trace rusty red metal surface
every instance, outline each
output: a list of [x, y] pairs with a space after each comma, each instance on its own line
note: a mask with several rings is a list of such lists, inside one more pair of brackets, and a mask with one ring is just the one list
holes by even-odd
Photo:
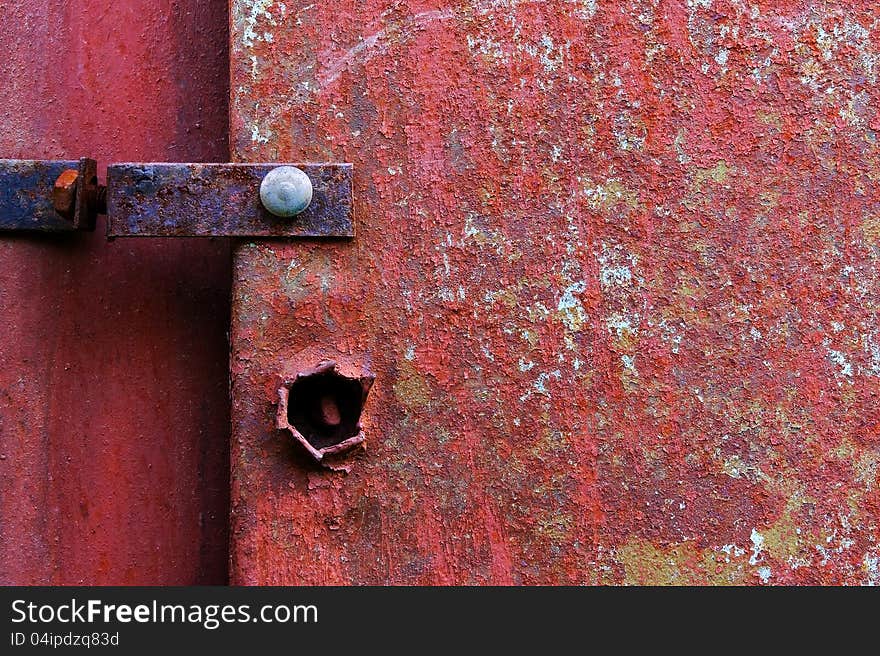
[[235, 164], [129, 163], [111, 165], [108, 169], [108, 237], [202, 236], [259, 237], [275, 236], [316, 237], [354, 237], [352, 194], [352, 166], [347, 164], [325, 163], [290, 164], [305, 172], [312, 182], [313, 196], [307, 209], [293, 218], [282, 218], [273, 215], [264, 208], [260, 199], [260, 184], [267, 173], [283, 163], [257, 165]]
[[[151, 240], [107, 244], [101, 219], [98, 232], [53, 238], [0, 236], [0, 511], [0, 583], [170, 584], [223, 583], [226, 579], [228, 401], [227, 396], [228, 244], [218, 240]], [[88, 0], [72, 3], [18, 0], [4, 3], [0, 18], [0, 107], [0, 158], [68, 159], [87, 155], [103, 162], [126, 160], [227, 161], [227, 10], [225, 0], [113, 2]]]
[[[240, 583], [877, 583], [880, 449], [880, 225], [878, 221], [878, 8], [873, 2], [594, 2], [333, 0], [329, 2], [232, 0], [232, 156], [240, 160], [321, 159], [354, 162], [358, 238], [351, 243], [246, 243], [237, 250], [233, 286], [233, 581]], [[274, 428], [275, 390], [286, 375], [327, 357], [369, 366], [377, 377], [362, 419], [368, 449], [351, 457], [349, 475], [321, 471]]]

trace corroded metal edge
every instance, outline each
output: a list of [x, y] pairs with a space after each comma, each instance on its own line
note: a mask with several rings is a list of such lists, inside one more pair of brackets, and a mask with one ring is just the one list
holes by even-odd
[[78, 172], [76, 189], [75, 210], [73, 221], [74, 229], [81, 230], [94, 231], [98, 210], [98, 196], [97, 161], [87, 158], [81, 158], [77, 166]]
[[[122, 163], [108, 166], [108, 237], [179, 237], [202, 236], [251, 237], [354, 237], [352, 165], [333, 163], [300, 163], [226, 164]], [[314, 192], [312, 202], [306, 210], [292, 219], [277, 218], [262, 207], [259, 195], [260, 183], [267, 172], [281, 165], [296, 166], [304, 171], [312, 181]]]

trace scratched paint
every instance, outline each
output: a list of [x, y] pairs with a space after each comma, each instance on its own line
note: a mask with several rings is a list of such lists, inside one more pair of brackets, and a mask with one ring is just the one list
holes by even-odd
[[[235, 256], [232, 326], [233, 468], [232, 580], [242, 583], [701, 583], [710, 584], [877, 583], [880, 439], [878, 159], [880, 9], [870, 2], [642, 2], [487, 0], [464, 2], [337, 0], [326, 3], [232, 0], [232, 146], [239, 161], [348, 161], [354, 164], [357, 237], [352, 243], [244, 243]], [[377, 375], [362, 421], [367, 448], [352, 456], [348, 475], [319, 470], [273, 424], [273, 395], [285, 373], [344, 355]]]

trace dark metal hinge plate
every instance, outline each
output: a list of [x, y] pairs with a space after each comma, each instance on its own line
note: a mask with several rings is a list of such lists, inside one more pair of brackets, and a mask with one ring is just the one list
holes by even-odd
[[[133, 163], [113, 164], [108, 167], [106, 187], [97, 185], [97, 166], [94, 160], [84, 159], [77, 161], [0, 160], [0, 231], [69, 232], [94, 229], [96, 213], [107, 213], [107, 237], [271, 237], [280, 238], [323, 237], [354, 238], [353, 177], [352, 165], [344, 163], [244, 164], [154, 163]], [[311, 201], [305, 210], [289, 219], [275, 216], [264, 208], [260, 199], [260, 184], [268, 172], [280, 166], [295, 166], [307, 175], [312, 186]]]
[[352, 164], [296, 163], [291, 165], [305, 172], [312, 182], [313, 198], [307, 209], [292, 219], [276, 217], [263, 208], [260, 199], [260, 185], [267, 172], [283, 164], [116, 164], [108, 167], [108, 237], [127, 237], [227, 236], [232, 237], [354, 237], [352, 193]]

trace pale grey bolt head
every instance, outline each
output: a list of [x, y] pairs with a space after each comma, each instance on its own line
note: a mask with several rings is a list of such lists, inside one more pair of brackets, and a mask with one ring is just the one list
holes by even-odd
[[310, 204], [313, 194], [313, 189], [311, 181], [307, 175], [297, 167], [289, 166], [281, 166], [269, 171], [260, 184], [260, 199], [266, 210], [275, 216], [287, 218], [295, 216], [305, 210]]

